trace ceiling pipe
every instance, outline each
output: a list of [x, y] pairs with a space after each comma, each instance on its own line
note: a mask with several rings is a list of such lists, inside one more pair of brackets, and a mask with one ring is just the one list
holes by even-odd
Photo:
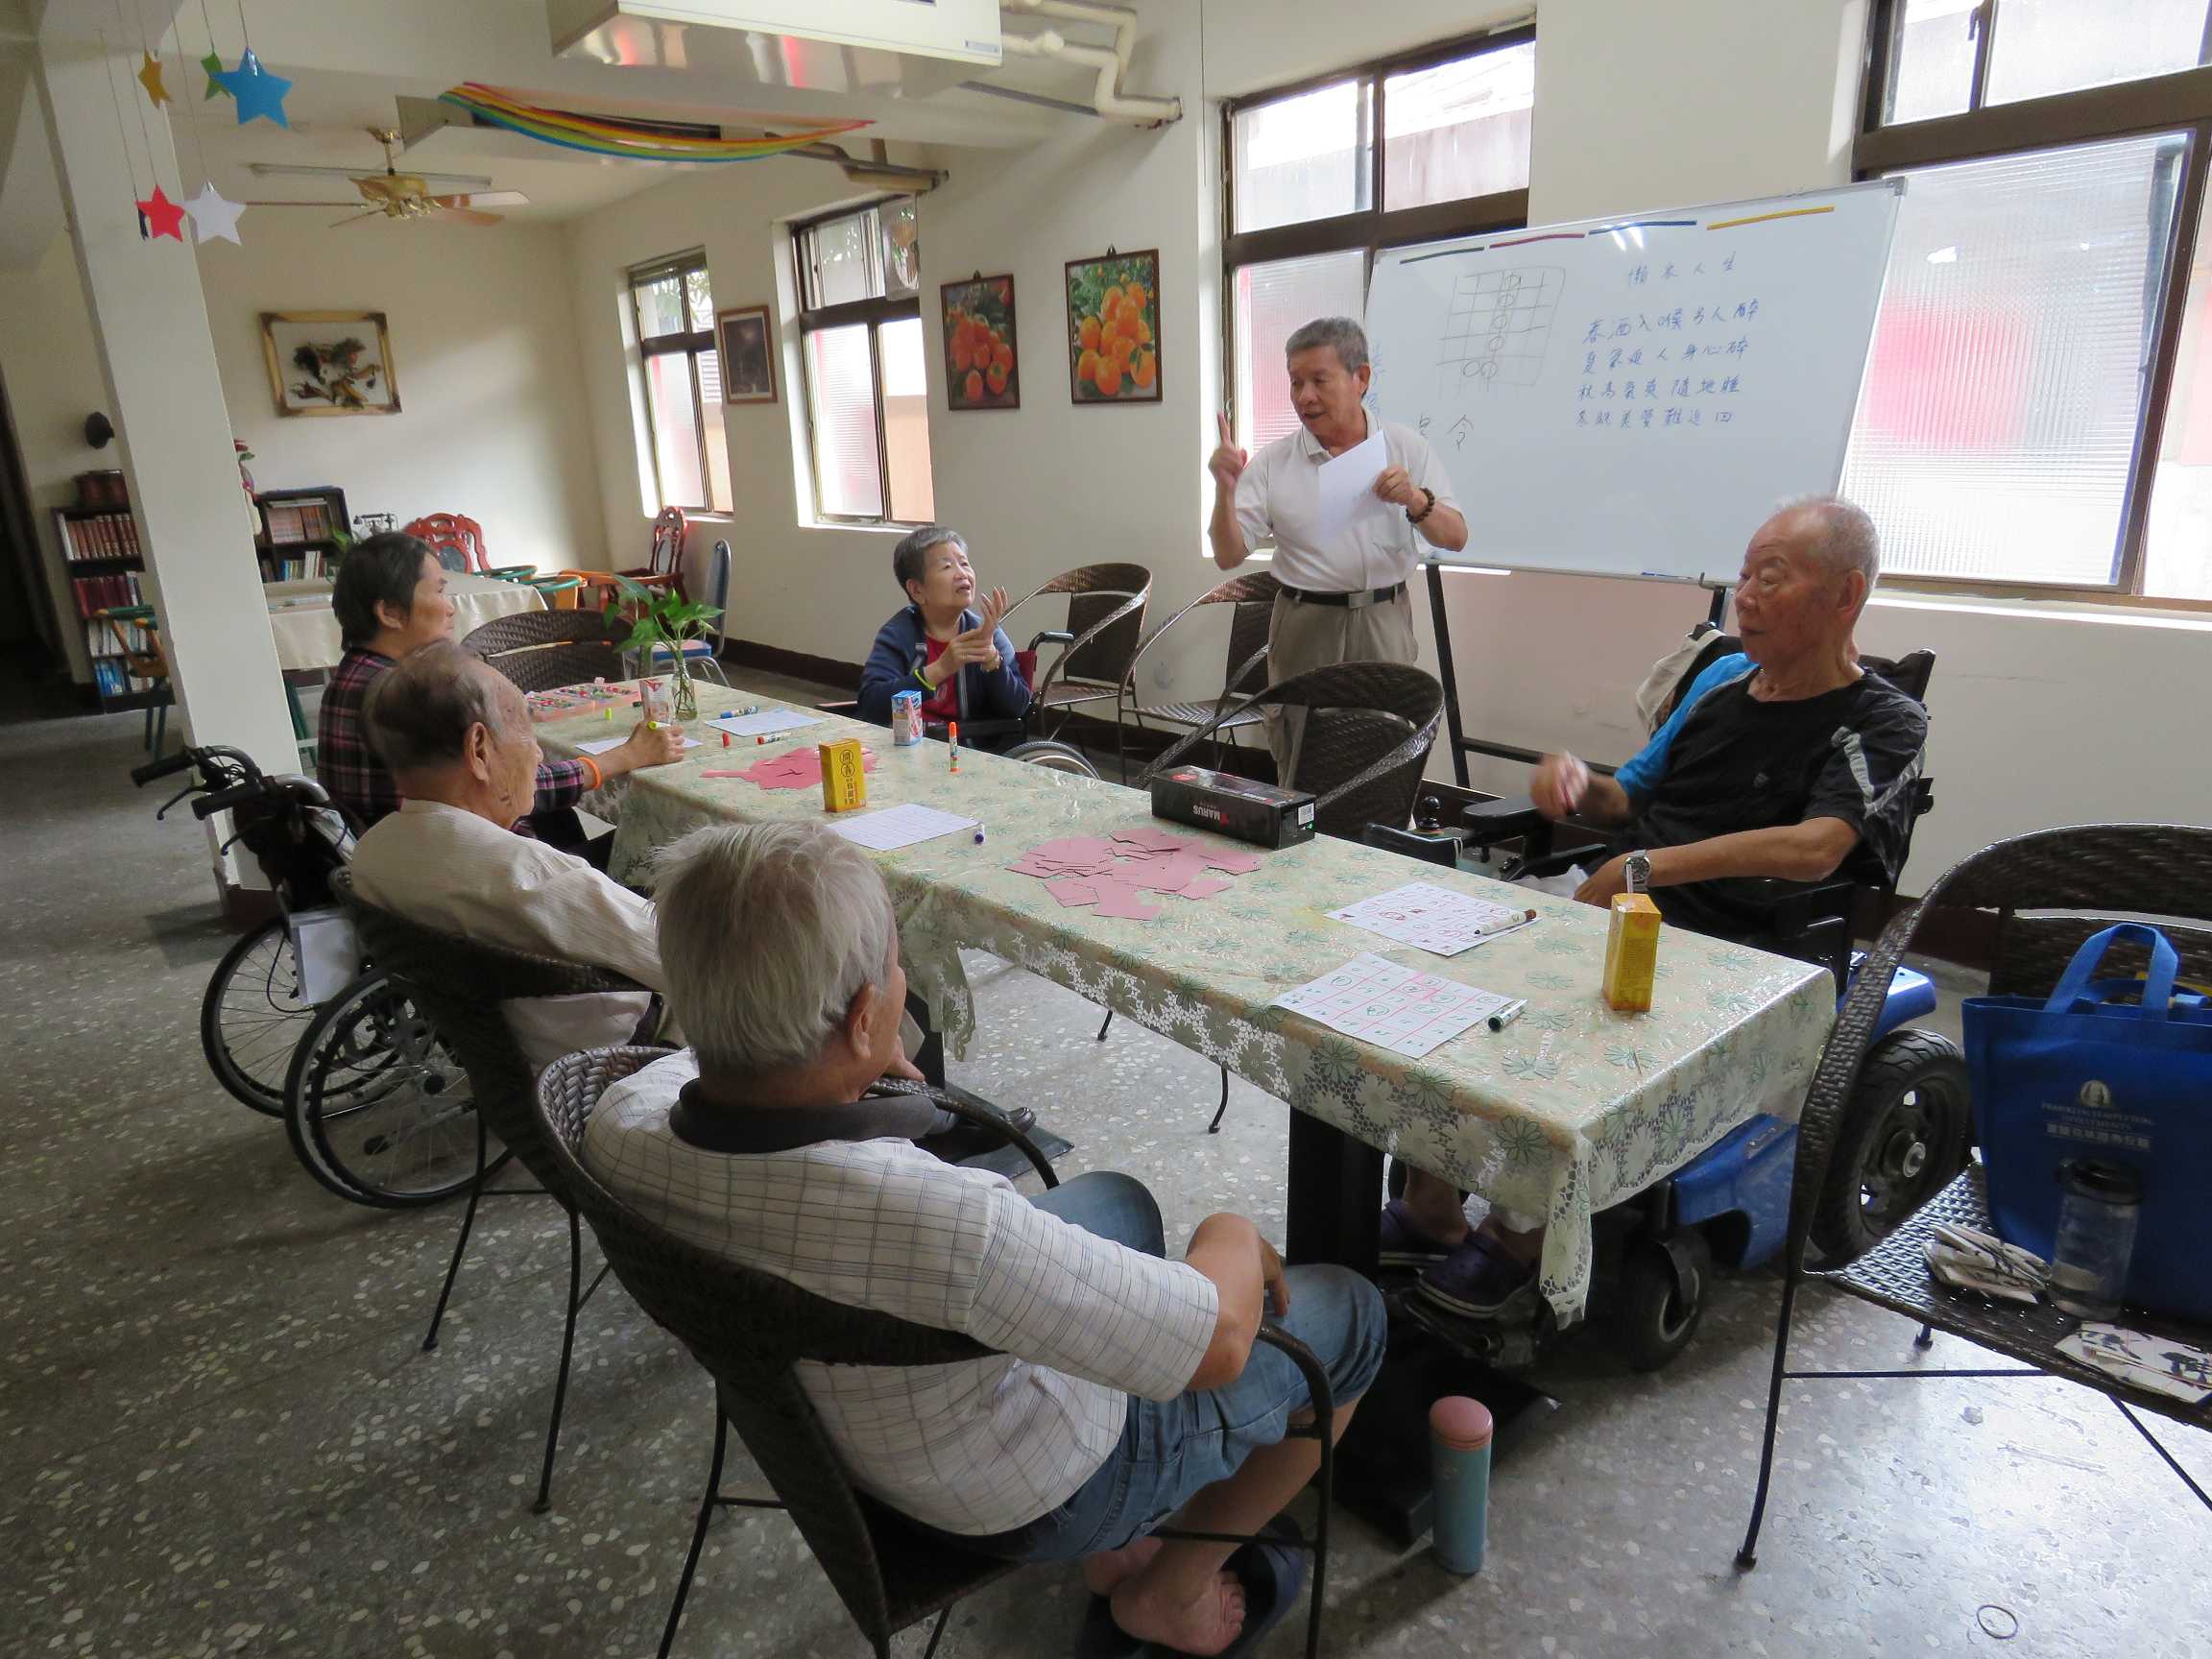
[[825, 141], [798, 148], [784, 153], [795, 157], [830, 162], [840, 165], [850, 182], [888, 186], [906, 193], [923, 194], [943, 183], [948, 176], [944, 171], [854, 157], [835, 144]]
[[1056, 31], [1047, 29], [1030, 36], [1001, 32], [1002, 49], [1016, 56], [1060, 60], [1094, 68], [1098, 75], [1091, 105], [1102, 116], [1142, 125], [1162, 125], [1182, 118], [1182, 100], [1127, 94], [1121, 90], [1136, 40], [1137, 13], [1129, 8], [1088, 0], [1000, 0], [1004, 10], [1070, 21], [1095, 23], [1113, 28], [1116, 41], [1112, 49], [1071, 43]]

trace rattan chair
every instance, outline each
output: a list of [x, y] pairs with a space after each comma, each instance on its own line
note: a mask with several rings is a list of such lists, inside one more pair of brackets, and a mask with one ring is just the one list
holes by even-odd
[[[1174, 613], [1139, 645], [1128, 665], [1117, 709], [1118, 727], [1125, 713], [1142, 731], [1147, 723], [1193, 729], [1223, 713], [1226, 703], [1265, 688], [1265, 666], [1274, 601], [1282, 587], [1270, 571], [1259, 570], [1231, 577]], [[1182, 619], [1204, 607], [1232, 606], [1222, 693], [1210, 703], [1181, 702], [1138, 706], [1137, 674], [1140, 662]], [[1215, 738], [1262, 722], [1264, 717], [1258, 709], [1242, 707], [1214, 725]], [[1123, 751], [1122, 781], [1127, 781], [1126, 755]]]
[[[2128, 1386], [2054, 1348], [2079, 1323], [2051, 1306], [1998, 1303], [1936, 1283], [1923, 1253], [1936, 1224], [1961, 1224], [1991, 1232], [1981, 1165], [1975, 1163], [1863, 1256], [1829, 1270], [1807, 1271], [1806, 1247], [1839, 1126], [1878, 1024], [1893, 973], [1917, 937], [1938, 918], [1957, 922], [1963, 911], [1995, 914], [1990, 994], [2048, 996], [2080, 943], [2111, 923], [2129, 917], [2157, 917], [2182, 957], [2185, 976], [2212, 979], [2212, 829], [2149, 825], [2103, 825], [2048, 830], [2002, 841], [1960, 862], [1888, 924], [1858, 972], [1814, 1078], [1799, 1125], [1782, 1296], [1755, 1503], [1737, 1565], [1752, 1568], [1771, 1479], [1783, 1385], [1795, 1380], [2054, 1376], [2104, 1392], [2201, 1501], [2212, 1502], [2141, 1422], [2136, 1407], [2212, 1430], [2212, 1402], [2195, 1406]], [[1808, 1279], [1906, 1315], [1922, 1325], [1914, 1345], [1926, 1348], [1937, 1329], [2025, 1363], [2022, 1369], [1804, 1371], [1789, 1368], [1789, 1345], [1799, 1285]], [[2107, 974], [2140, 972], [2140, 948], [2129, 946], [2108, 957]], [[2185, 1339], [2205, 1346], [2212, 1333], [2198, 1329]]]
[[[1039, 634], [1036, 640], [1059, 643], [1064, 647], [1049, 668], [1033, 682], [1032, 715], [1040, 720], [1039, 735], [1050, 737], [1078, 706], [1112, 699], [1118, 703], [1139, 645], [1151, 585], [1150, 570], [1136, 564], [1101, 564], [1078, 567], [1057, 575], [1014, 603], [1001, 619], [1001, 624], [1033, 600], [1055, 595], [1069, 596], [1067, 629]], [[1057, 710], [1061, 724], [1046, 730], [1043, 722]]]
[[[353, 891], [349, 871], [334, 873], [331, 889], [351, 915], [366, 955], [397, 983], [433, 1024], [469, 1076], [477, 1127], [477, 1168], [448, 1268], [422, 1348], [434, 1352], [442, 1321], [469, 1244], [479, 1202], [486, 1198], [549, 1196], [565, 1210], [569, 1235], [569, 1267], [559, 1364], [535, 1511], [547, 1511], [579, 1312], [607, 1275], [604, 1266], [588, 1287], [582, 1284], [581, 1231], [574, 1202], [565, 1187], [563, 1165], [552, 1156], [532, 1103], [535, 1087], [530, 1065], [519, 1049], [499, 1005], [506, 999], [643, 989], [617, 974], [502, 949], [424, 926], [370, 904]], [[490, 1184], [511, 1153], [540, 1182], [538, 1187], [494, 1187]], [[494, 1136], [504, 1148], [495, 1154], [491, 1142]]]
[[[854, 1486], [792, 1369], [797, 1362], [904, 1366], [950, 1364], [994, 1352], [967, 1336], [823, 1299], [782, 1279], [702, 1251], [650, 1221], [604, 1188], [580, 1161], [589, 1117], [607, 1086], [659, 1057], [651, 1048], [623, 1047], [568, 1055], [544, 1070], [537, 1093], [539, 1119], [565, 1182], [617, 1276], [650, 1316], [682, 1340], [716, 1383], [717, 1420], [709, 1475], [659, 1651], [668, 1659], [714, 1511], [724, 1506], [786, 1508], [878, 1659], [887, 1659], [894, 1635], [936, 1614], [925, 1659], [933, 1655], [956, 1601], [1015, 1571], [1018, 1564], [962, 1550], [922, 1530]], [[1334, 1411], [1326, 1371], [1304, 1342], [1263, 1323], [1259, 1339], [1286, 1353], [1306, 1380], [1316, 1413], [1313, 1427], [1290, 1431], [1318, 1438], [1320, 1516], [1310, 1549], [1313, 1556], [1307, 1654], [1317, 1655], [1325, 1584], [1334, 1448], [1325, 1431]], [[911, 1086], [966, 1121], [990, 1124], [1018, 1145], [1047, 1189], [1057, 1184], [1048, 1160], [1002, 1117], [970, 1098]], [[728, 1497], [720, 1484], [732, 1428], [767, 1479], [774, 1499]], [[1159, 1537], [1215, 1536], [1162, 1528]]]
[[624, 666], [603, 613], [597, 610], [527, 612], [497, 617], [473, 630], [460, 641], [463, 648], [487, 662], [525, 693], [589, 683], [602, 677], [612, 681], [625, 678]]

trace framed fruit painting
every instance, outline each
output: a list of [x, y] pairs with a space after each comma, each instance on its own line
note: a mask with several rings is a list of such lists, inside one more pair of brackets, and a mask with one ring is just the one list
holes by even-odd
[[1066, 267], [1069, 350], [1072, 399], [1079, 405], [1159, 401], [1162, 396], [1158, 253], [1156, 250], [1122, 254], [1110, 249], [1105, 255], [1068, 261]]
[[941, 284], [942, 324], [949, 408], [953, 411], [1019, 408], [1020, 390], [1016, 334], [1015, 281], [1011, 276], [984, 276], [979, 273], [968, 280]]

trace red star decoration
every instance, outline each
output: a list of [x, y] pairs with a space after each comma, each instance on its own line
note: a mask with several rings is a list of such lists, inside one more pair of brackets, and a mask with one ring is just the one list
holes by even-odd
[[180, 205], [169, 200], [158, 183], [150, 199], [138, 201], [135, 204], [142, 217], [143, 232], [149, 240], [166, 236], [183, 242], [181, 231], [184, 210]]

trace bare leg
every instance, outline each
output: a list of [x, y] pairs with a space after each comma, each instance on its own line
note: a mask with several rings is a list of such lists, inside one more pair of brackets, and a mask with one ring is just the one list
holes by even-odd
[[1085, 1585], [1093, 1595], [1109, 1595], [1124, 1581], [1149, 1563], [1164, 1545], [1164, 1541], [1156, 1537], [1143, 1537], [1118, 1549], [1100, 1552], [1083, 1559]]
[[[1241, 1591], [1222, 1567], [1235, 1547], [1225, 1543], [1168, 1540], [1149, 1564], [1133, 1575], [1112, 1594], [1114, 1621], [1128, 1634], [1199, 1656], [1216, 1653], [1234, 1640], [1243, 1619]], [[1292, 1436], [1252, 1454], [1233, 1476], [1198, 1491], [1175, 1519], [1175, 1525], [1192, 1530], [1252, 1534], [1282, 1511], [1311, 1479], [1320, 1461], [1317, 1441]], [[1338, 1404], [1333, 1415], [1332, 1438], [1339, 1440], [1357, 1407], [1358, 1398]], [[1311, 1413], [1294, 1416], [1296, 1423], [1310, 1423]]]
[[1447, 1181], [1409, 1166], [1404, 1199], [1413, 1223], [1421, 1233], [1444, 1246], [1457, 1246], [1468, 1235], [1469, 1229], [1457, 1190]]

